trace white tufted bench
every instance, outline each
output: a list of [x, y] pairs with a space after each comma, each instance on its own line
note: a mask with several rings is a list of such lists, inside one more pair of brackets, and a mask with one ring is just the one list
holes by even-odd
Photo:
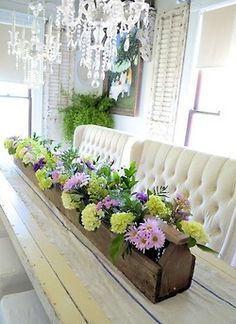
[[168, 185], [168, 190], [171, 194], [177, 191], [187, 194], [190, 199], [192, 207], [193, 218], [203, 224], [210, 237], [211, 242], [210, 246], [214, 249], [220, 252], [220, 256], [230, 264], [236, 267], [236, 160], [220, 157], [191, 150], [187, 148], [172, 145], [149, 140], [144, 140], [142, 152], [137, 160], [137, 155], [132, 157], [137, 161], [138, 166], [137, 175], [138, 183], [135, 190], [141, 191], [147, 188], [151, 188], [162, 185]]
[[114, 160], [114, 166], [118, 167], [129, 164], [131, 160], [130, 157], [132, 153], [132, 159], [137, 159], [141, 151], [141, 143], [131, 135], [120, 131], [116, 130], [95, 125], [83, 125], [77, 127], [75, 131], [74, 136], [73, 146], [79, 149], [80, 154], [83, 156], [89, 156], [96, 157], [100, 156], [101, 159], [106, 161], [110, 160]]
[[49, 324], [50, 322], [34, 290], [33, 290], [7, 295], [2, 298], [0, 304], [0, 323], [3, 324], [20, 324], [18, 323], [27, 324]]
[[0, 300], [4, 295], [12, 293], [20, 292], [31, 289], [32, 286], [18, 257], [13, 247], [9, 238], [7, 237], [2, 237], [0, 240], [0, 296]]

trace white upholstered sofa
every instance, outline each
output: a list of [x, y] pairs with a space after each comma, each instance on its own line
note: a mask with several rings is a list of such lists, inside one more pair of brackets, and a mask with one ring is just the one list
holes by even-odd
[[101, 159], [106, 160], [114, 160], [114, 167], [119, 167], [123, 165], [127, 165], [132, 159], [136, 160], [140, 154], [141, 150], [141, 143], [131, 135], [127, 133], [121, 132], [117, 130], [112, 129], [94, 125], [81, 125], [83, 126], [78, 126], [75, 130], [73, 143], [74, 147], [79, 147], [79, 151], [81, 155], [95, 157], [100, 156]]
[[203, 224], [210, 237], [211, 242], [210, 246], [219, 252], [219, 256], [236, 268], [236, 160], [212, 155], [192, 150], [185, 147], [178, 147], [170, 144], [147, 140], [140, 141], [130, 135], [114, 130], [92, 125], [78, 127], [75, 132], [74, 139], [74, 146], [80, 147], [80, 153], [95, 156], [100, 155], [103, 159], [113, 158], [117, 167], [121, 166], [132, 160], [137, 161], [137, 178], [139, 181], [135, 190], [140, 191], [162, 185], [168, 185], [168, 190], [171, 194], [178, 191], [188, 195], [191, 202], [193, 218]]

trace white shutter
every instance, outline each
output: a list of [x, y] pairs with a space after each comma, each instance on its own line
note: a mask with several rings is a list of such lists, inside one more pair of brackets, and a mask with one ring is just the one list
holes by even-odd
[[156, 54], [154, 71], [153, 86], [152, 88], [153, 92], [152, 105], [149, 117], [149, 125], [150, 135], [154, 136], [159, 139], [169, 141], [173, 140], [177, 106], [178, 102], [180, 82], [182, 70], [185, 45], [189, 12], [189, 4], [182, 5], [183, 6], [159, 15], [158, 19], [156, 35]]
[[52, 67], [53, 73], [49, 74], [45, 83], [44, 90], [44, 136], [53, 139], [58, 142], [61, 142], [63, 137], [62, 132], [63, 127], [62, 122], [62, 116], [58, 109], [68, 104], [68, 99], [63, 94], [63, 92], [68, 93], [72, 93], [74, 85], [74, 72], [75, 56], [75, 52], [68, 50], [67, 45], [66, 33], [63, 30], [61, 33], [61, 64], [54, 64]]

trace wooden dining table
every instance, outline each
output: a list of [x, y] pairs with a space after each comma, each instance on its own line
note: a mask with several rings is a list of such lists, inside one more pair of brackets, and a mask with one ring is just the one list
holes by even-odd
[[39, 298], [52, 323], [66, 323], [71, 324], [84, 323], [103, 324], [107, 323], [128, 324], [168, 323], [173, 324], [212, 324], [236, 324], [236, 270], [214, 255], [193, 248], [192, 252], [197, 257], [191, 287], [187, 290], [173, 297], [156, 304], [153, 304], [138, 291], [115, 266], [111, 263], [67, 220], [21, 172], [11, 161], [0, 161], [0, 217], [6, 229]]

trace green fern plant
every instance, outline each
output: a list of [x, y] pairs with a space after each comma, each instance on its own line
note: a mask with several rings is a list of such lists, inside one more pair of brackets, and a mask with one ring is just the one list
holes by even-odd
[[80, 125], [93, 124], [102, 126], [112, 128], [114, 124], [113, 117], [110, 112], [110, 108], [115, 106], [113, 105], [115, 104], [114, 100], [106, 96], [99, 96], [92, 94], [77, 94], [73, 93], [70, 99], [70, 105], [62, 108], [61, 107], [60, 111], [63, 115], [63, 122], [64, 138], [68, 141], [72, 141], [75, 128]]

